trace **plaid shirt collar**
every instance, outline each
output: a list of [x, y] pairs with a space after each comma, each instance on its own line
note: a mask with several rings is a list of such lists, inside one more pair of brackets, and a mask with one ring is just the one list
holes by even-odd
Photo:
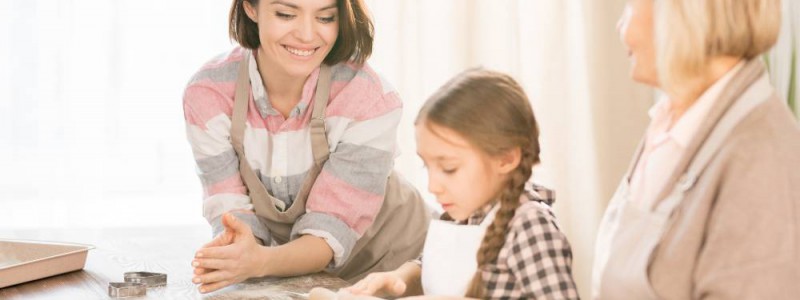
[[497, 205], [500, 201], [494, 200], [480, 208], [465, 220], [458, 223], [460, 224], [473, 225], [477, 225], [481, 223], [493, 208]]
[[[525, 183], [525, 189], [520, 198], [520, 202], [533, 201], [537, 201], [542, 202], [550, 206], [555, 202], [555, 192], [544, 187], [531, 182]], [[499, 202], [498, 200], [494, 200], [480, 208], [464, 221], [458, 222], [460, 224], [473, 225], [477, 225], [481, 223], [489, 213]]]

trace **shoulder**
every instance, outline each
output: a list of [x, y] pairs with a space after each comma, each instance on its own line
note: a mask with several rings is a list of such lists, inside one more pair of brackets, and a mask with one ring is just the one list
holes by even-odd
[[193, 74], [184, 91], [183, 98], [183, 104], [187, 114], [193, 115], [197, 122], [203, 123], [216, 116], [222, 114], [231, 115], [233, 100], [235, 92], [235, 85], [239, 66], [242, 61], [250, 52], [242, 47], [237, 47], [229, 51], [218, 55], [206, 62]]
[[541, 199], [540, 196], [526, 191], [521, 198], [522, 203], [517, 209], [510, 223], [511, 232], [516, 236], [523, 236], [540, 235], [547, 240], [556, 239], [561, 239], [566, 240], [564, 236], [560, 231], [560, 227], [550, 205], [553, 202], [546, 199]]
[[372, 68], [368, 63], [358, 65], [352, 62], [343, 62], [332, 66], [331, 72], [333, 83], [339, 83], [349, 87], [361, 89], [370, 92], [374, 92], [383, 95], [396, 93], [395, 88], [387, 81], [385, 77]]
[[509, 224], [509, 232], [503, 247], [509, 258], [508, 264], [510, 268], [518, 270], [523, 277], [540, 272], [550, 272], [542, 270], [543, 264], [550, 265], [563, 266], [563, 268], [557, 267], [555, 272], [568, 272], [571, 264], [572, 254], [571, 246], [565, 234], [561, 231], [554, 215], [549, 205], [541, 201], [525, 201], [515, 212], [514, 216]]
[[720, 151], [720, 158], [727, 164], [738, 164], [742, 165], [757, 164], [765, 165], [770, 164], [779, 169], [788, 168], [795, 170], [800, 166], [800, 125], [778, 95], [772, 94], [769, 99], [755, 107], [752, 111], [739, 122], [724, 142]]
[[399, 113], [402, 107], [402, 102], [395, 88], [381, 75], [368, 64], [358, 65], [351, 62], [342, 62], [331, 67], [332, 82], [331, 87], [331, 100], [327, 114], [329, 116], [341, 116], [360, 121], [374, 118], [392, 113]]
[[800, 130], [797, 122], [779, 97], [772, 96], [767, 101], [758, 105], [736, 125], [720, 146], [719, 150], [698, 176], [693, 188], [685, 195], [693, 201], [684, 201], [681, 205], [685, 207], [687, 220], [696, 213], [702, 216], [710, 218], [711, 223], [706, 230], [718, 232], [764, 232], [752, 229], [758, 226], [775, 226], [771, 228], [788, 228], [785, 221], [796, 217], [800, 210], [796, 209], [797, 201], [800, 197], [800, 170]]
[[238, 68], [243, 59], [250, 53], [247, 49], [238, 46], [229, 51], [219, 54], [203, 64], [192, 76], [187, 86], [191, 87], [192, 85], [208, 83], [235, 83], [238, 72]]
[[781, 213], [791, 211], [800, 195], [800, 156], [800, 131], [797, 120], [792, 116], [783, 100], [773, 94], [767, 101], [758, 105], [736, 125], [720, 146], [718, 151], [697, 179], [692, 197], [698, 197], [712, 202], [717, 213], [729, 212], [753, 215], [758, 211], [765, 211]]

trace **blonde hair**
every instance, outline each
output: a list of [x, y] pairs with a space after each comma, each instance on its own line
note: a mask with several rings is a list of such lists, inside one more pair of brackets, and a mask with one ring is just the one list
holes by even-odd
[[505, 241], [509, 223], [520, 204], [520, 197], [524, 189], [524, 185], [531, 176], [533, 166], [539, 161], [538, 127], [530, 103], [521, 86], [508, 75], [482, 69], [472, 69], [464, 72], [449, 81], [427, 100], [419, 112], [415, 124], [422, 124], [429, 127], [433, 124], [453, 130], [466, 139], [470, 144], [486, 154], [493, 156], [501, 155], [518, 147], [521, 151], [521, 160], [516, 169], [512, 171], [499, 196], [500, 207], [492, 224], [488, 227], [477, 255], [478, 267], [467, 293], [467, 297], [482, 298], [485, 292], [485, 286], [481, 277], [481, 270], [495, 261]]
[[660, 84], [665, 90], [682, 93], [681, 89], [703, 75], [711, 58], [721, 56], [730, 56], [750, 60], [770, 49], [777, 42], [780, 26], [780, 0], [655, 0], [654, 15], [657, 56], [656, 61]]

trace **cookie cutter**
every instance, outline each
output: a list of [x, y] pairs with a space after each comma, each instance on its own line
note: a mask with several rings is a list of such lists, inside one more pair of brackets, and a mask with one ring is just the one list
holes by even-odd
[[110, 282], [108, 288], [108, 295], [113, 298], [117, 298], [138, 297], [146, 295], [147, 286], [141, 283], [123, 282]]
[[146, 285], [147, 288], [149, 288], [161, 286], [165, 286], [167, 283], [167, 274], [162, 273], [148, 272], [125, 272], [124, 275], [124, 281], [132, 283], [140, 283]]

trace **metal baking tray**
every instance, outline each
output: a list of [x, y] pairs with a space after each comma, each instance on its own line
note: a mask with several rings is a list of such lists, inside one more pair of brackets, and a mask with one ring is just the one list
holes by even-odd
[[0, 239], [0, 288], [69, 272], [83, 269], [87, 258], [88, 250], [94, 249], [94, 246], [81, 244], [9, 239]]

